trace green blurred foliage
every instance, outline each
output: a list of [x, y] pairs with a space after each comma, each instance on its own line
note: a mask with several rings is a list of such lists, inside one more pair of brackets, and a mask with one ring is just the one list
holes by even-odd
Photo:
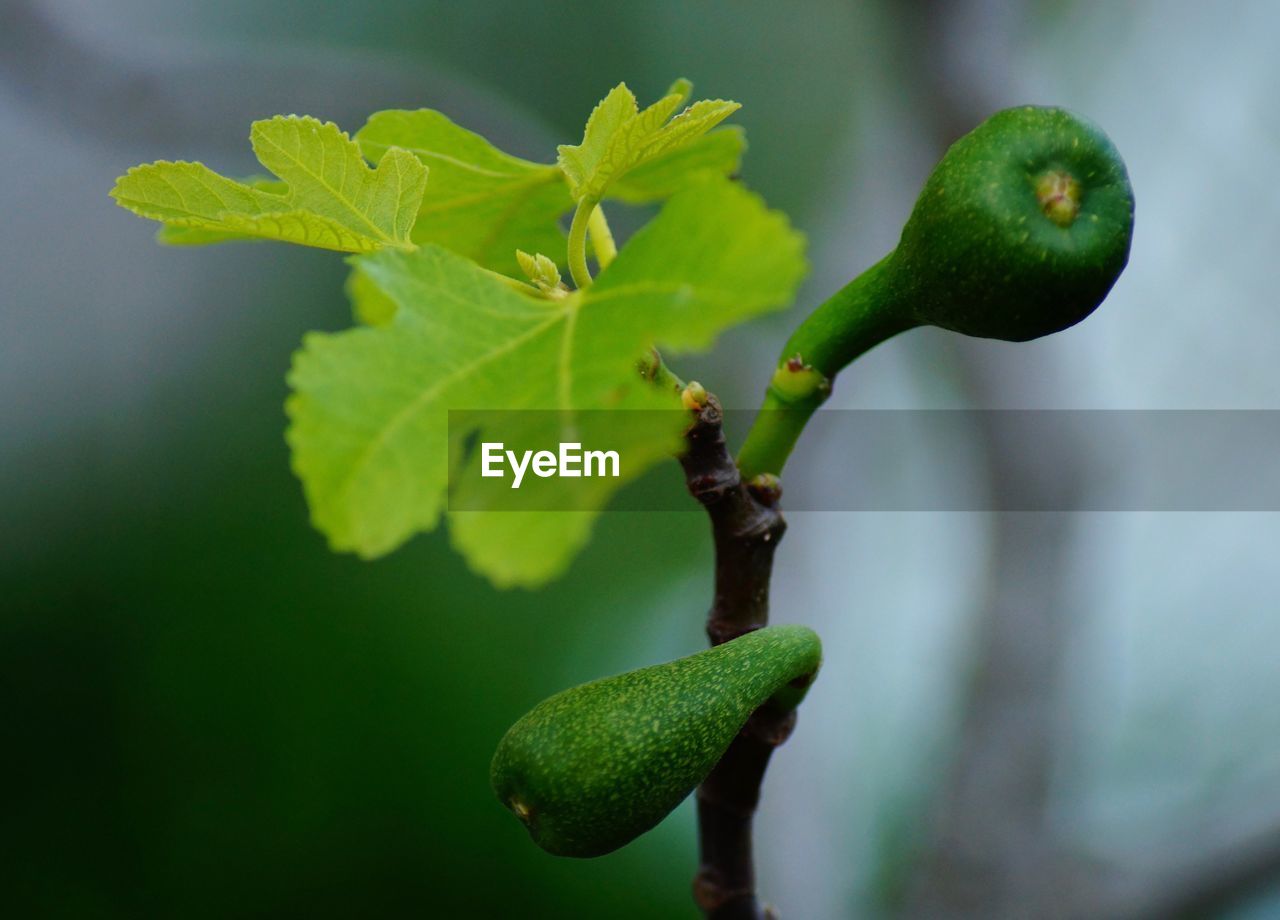
[[[539, 698], [621, 661], [641, 663], [651, 633], [673, 634], [672, 646], [694, 645], [702, 596], [691, 597], [678, 622], [654, 605], [650, 581], [704, 562], [701, 521], [693, 515], [606, 516], [596, 546], [569, 579], [540, 594], [498, 594], [469, 572], [437, 535], [375, 566], [330, 554], [308, 527], [296, 484], [289, 478], [275, 410], [255, 399], [236, 412], [213, 406], [219, 394], [179, 388], [187, 408], [207, 408], [220, 419], [139, 452], [128, 467], [103, 474], [93, 485], [100, 499], [23, 568], [0, 571], [6, 605], [0, 666], [17, 723], [9, 725], [11, 788], [24, 790], [5, 807], [3, 841], [20, 915], [112, 916], [306, 916], [401, 915], [502, 916], [517, 902], [532, 915], [679, 915], [688, 900], [683, 885], [636, 885], [636, 880], [693, 863], [687, 819], [610, 859], [568, 864], [541, 855], [487, 789], [488, 758], [507, 724]], [[263, 365], [254, 382], [267, 392], [279, 388], [277, 370]], [[610, 656], [595, 656], [584, 635], [623, 645]]]

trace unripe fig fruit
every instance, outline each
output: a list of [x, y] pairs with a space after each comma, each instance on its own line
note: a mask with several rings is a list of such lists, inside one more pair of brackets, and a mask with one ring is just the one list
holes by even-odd
[[803, 626], [774, 626], [754, 631], [721, 645], [678, 660], [621, 674], [568, 689], [542, 702], [513, 725], [498, 746], [491, 768], [491, 783], [498, 798], [524, 822], [535, 842], [551, 854], [593, 858], [613, 851], [655, 826], [706, 777], [754, 710], [767, 703], [785, 710], [797, 705], [821, 662], [821, 644], [815, 632]]
[[1100, 304], [1127, 263], [1133, 229], [1134, 201], [1125, 166], [1109, 138], [1093, 123], [1060, 108], [1025, 106], [998, 112], [951, 146], [927, 180], [895, 249], [821, 304], [797, 329], [785, 345], [760, 414], [737, 458], [743, 477], [780, 472], [808, 418], [827, 398], [834, 375], [862, 354], [891, 337], [916, 326], [932, 325], [973, 336], [1022, 341], [1060, 331], [1084, 319]]
[[1135, 205], [1125, 166], [1114, 146], [1096, 125], [1062, 109], [1026, 106], [1000, 111], [954, 144], [930, 176], [904, 229], [893, 262], [893, 275], [906, 307], [918, 321], [974, 336], [1021, 341], [1057, 332], [1086, 318], [1101, 302], [1128, 261]]
[[829, 379], [865, 351], [898, 333], [919, 325], [933, 325], [974, 336], [1021, 341], [1057, 332], [1082, 320], [1099, 305], [1126, 264], [1132, 235], [1134, 202], [1124, 163], [1106, 135], [1089, 121], [1060, 108], [1025, 106], [997, 113], [952, 145], [928, 179], [904, 228], [898, 247], [827, 300], [798, 328], [785, 347], [779, 364], [812, 369]]

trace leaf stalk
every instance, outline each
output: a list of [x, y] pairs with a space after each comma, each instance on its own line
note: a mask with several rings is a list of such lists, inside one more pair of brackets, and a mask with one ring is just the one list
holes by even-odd
[[567, 259], [571, 276], [579, 291], [591, 285], [592, 279], [587, 262], [587, 240], [588, 230], [592, 215], [598, 203], [589, 198], [583, 198], [578, 204], [573, 215], [568, 238]]
[[601, 270], [607, 268], [617, 254], [617, 247], [602, 207], [598, 204], [592, 211], [588, 221], [588, 233], [591, 245], [598, 265]]

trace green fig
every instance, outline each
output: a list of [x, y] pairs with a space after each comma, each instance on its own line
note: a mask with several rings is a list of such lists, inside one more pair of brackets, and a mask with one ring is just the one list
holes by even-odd
[[953, 145], [929, 178], [902, 235], [893, 263], [894, 284], [900, 288], [900, 307], [918, 321], [975, 336], [1022, 342], [1059, 331], [1084, 319], [1100, 304], [1128, 261], [1135, 204], [1124, 163], [1106, 135], [1094, 124], [1062, 109], [1028, 106], [999, 112]]
[[754, 710], [768, 702], [786, 710], [798, 704], [821, 661], [821, 643], [813, 631], [800, 625], [762, 628], [721, 645], [678, 660], [598, 680], [563, 691], [542, 702], [513, 725], [500, 742], [491, 765], [491, 784], [499, 799], [526, 825], [534, 841], [546, 851], [561, 856], [594, 857], [613, 851], [655, 826], [707, 776]]
[[1134, 200], [1124, 163], [1106, 135], [1093, 123], [1061, 108], [1026, 106], [999, 111], [953, 145], [928, 178], [894, 250], [827, 300], [797, 330], [785, 346], [759, 419], [738, 457], [744, 476], [779, 472], [804, 423], [830, 392], [831, 380], [843, 367], [880, 342], [915, 326], [931, 325], [973, 336], [1022, 342], [1059, 331], [1083, 320], [1101, 303], [1127, 263], [1133, 231]]

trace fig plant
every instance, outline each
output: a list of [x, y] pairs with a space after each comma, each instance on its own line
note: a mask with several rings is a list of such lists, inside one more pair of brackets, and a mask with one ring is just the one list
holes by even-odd
[[[726, 445], [719, 402], [700, 383], [681, 381], [665, 358], [708, 347], [724, 328], [787, 306], [806, 270], [803, 237], [735, 178], [746, 143], [739, 128], [721, 125], [739, 106], [725, 100], [688, 101], [692, 85], [681, 79], [643, 110], [624, 83], [611, 90], [589, 116], [580, 143], [561, 146], [553, 164], [517, 159], [430, 109], [376, 112], [353, 137], [313, 117], [281, 116], [254, 123], [249, 139], [267, 175], [234, 181], [199, 163], [162, 161], [129, 169], [111, 192], [119, 205], [160, 223], [159, 240], [178, 246], [267, 238], [349, 253], [353, 329], [306, 335], [288, 374], [287, 437], [314, 523], [335, 549], [374, 559], [438, 524], [457, 485], [476, 473], [476, 442], [501, 437], [501, 422], [483, 411], [450, 418], [450, 409], [522, 411], [524, 438], [554, 443], [590, 412], [626, 413], [617, 446], [627, 459], [621, 477], [593, 481], [566, 513], [553, 510], [447, 510], [451, 540], [472, 567], [498, 586], [535, 587], [561, 574], [590, 534], [591, 523], [623, 481], [674, 455], [682, 463], [688, 488], [709, 514], [715, 548], [715, 590], [706, 630], [715, 648], [564, 691], [533, 708], [500, 741], [490, 769], [494, 791], [546, 851], [583, 858], [610, 852], [653, 827], [696, 788], [702, 862], [693, 887], [698, 906], [715, 919], [766, 916], [755, 891], [751, 823], [768, 760], [794, 727], [795, 710], [820, 666], [821, 644], [805, 626], [767, 626], [771, 561], [783, 531], [780, 473], [806, 422], [827, 397], [838, 371], [890, 336], [926, 323], [970, 335], [1022, 341], [1067, 328], [1095, 310], [1127, 262], [1134, 203], [1123, 163], [1100, 129], [1062, 109], [1027, 106], [998, 113], [955, 144], [929, 178], [894, 250], [837, 292], [799, 326], [784, 347], [758, 416], [735, 459]], [[603, 210], [615, 204], [661, 206], [620, 248]]]

